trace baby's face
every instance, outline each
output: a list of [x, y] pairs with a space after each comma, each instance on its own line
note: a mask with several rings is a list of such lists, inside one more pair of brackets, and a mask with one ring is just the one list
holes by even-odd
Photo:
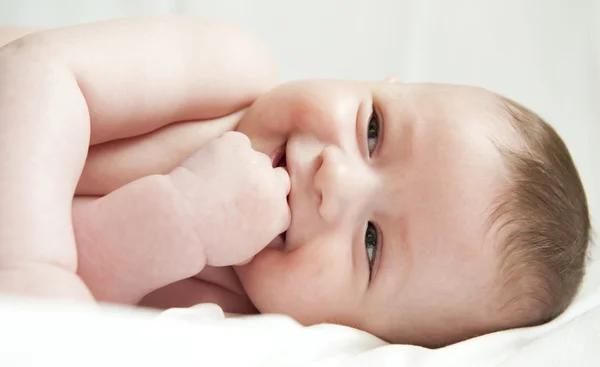
[[292, 187], [288, 199], [292, 215], [291, 225], [284, 236], [256, 256], [252, 262], [236, 269], [247, 294], [262, 313], [286, 313], [306, 325], [327, 322], [352, 326], [398, 342], [434, 345], [455, 341], [463, 337], [501, 327], [501, 318], [496, 312], [496, 277], [499, 258], [493, 236], [487, 225], [493, 202], [502, 188], [503, 166], [500, 156], [490, 138], [494, 133], [493, 112], [497, 102], [493, 95], [477, 89], [457, 86], [329, 81], [301, 81], [282, 85], [258, 99], [241, 121], [238, 130], [249, 135], [255, 148], [273, 156], [283, 149]]

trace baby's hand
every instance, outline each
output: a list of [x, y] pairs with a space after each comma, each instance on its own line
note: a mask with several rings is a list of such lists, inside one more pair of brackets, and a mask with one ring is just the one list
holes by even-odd
[[252, 149], [250, 141], [245, 135], [237, 132], [228, 132], [208, 144], [185, 161], [169, 174], [172, 183], [187, 202], [194, 219], [194, 227], [205, 250], [207, 258], [207, 265], [216, 266], [225, 266], [238, 264], [249, 260], [277, 236], [288, 228], [290, 221], [290, 211], [287, 201], [287, 196], [290, 190], [290, 180], [285, 168], [272, 168], [272, 163], [266, 155]]

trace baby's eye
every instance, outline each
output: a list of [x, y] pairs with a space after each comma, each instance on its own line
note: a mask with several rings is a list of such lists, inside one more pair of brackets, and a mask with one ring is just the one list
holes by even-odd
[[367, 227], [365, 234], [365, 245], [367, 258], [369, 269], [369, 280], [371, 279], [373, 268], [375, 261], [378, 248], [378, 235], [377, 230], [375, 226], [372, 222], [368, 222]]
[[377, 115], [374, 111], [370, 116], [367, 128], [367, 143], [368, 147], [369, 155], [370, 156], [377, 146], [379, 138], [380, 123]]

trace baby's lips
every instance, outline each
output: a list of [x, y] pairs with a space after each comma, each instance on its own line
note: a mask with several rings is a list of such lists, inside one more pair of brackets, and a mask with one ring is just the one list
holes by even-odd
[[273, 150], [269, 156], [271, 160], [273, 168], [277, 167], [284, 153], [285, 145], [282, 145]]

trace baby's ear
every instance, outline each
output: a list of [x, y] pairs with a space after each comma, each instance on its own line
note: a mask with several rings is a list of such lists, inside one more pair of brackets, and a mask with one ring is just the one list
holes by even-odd
[[386, 83], [394, 83], [398, 82], [398, 80], [395, 75], [392, 75], [388, 76], [385, 80]]

